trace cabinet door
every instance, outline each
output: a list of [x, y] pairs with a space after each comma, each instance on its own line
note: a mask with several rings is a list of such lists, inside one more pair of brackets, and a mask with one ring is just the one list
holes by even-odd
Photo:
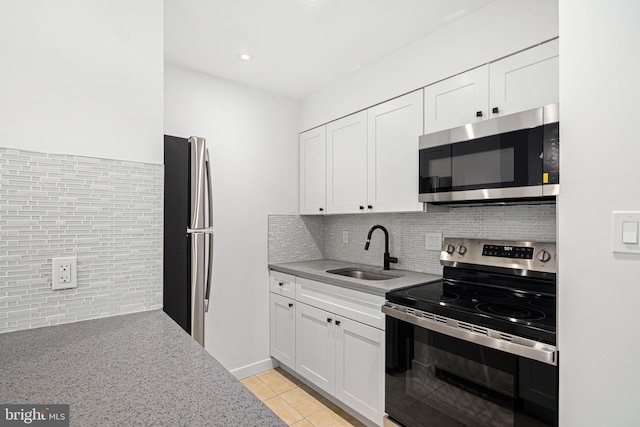
[[299, 138], [300, 172], [300, 178], [299, 182], [300, 188], [300, 214], [321, 214], [325, 212], [326, 204], [326, 126], [322, 126], [302, 133]]
[[367, 198], [367, 111], [362, 111], [327, 124], [327, 213], [351, 213], [365, 211]]
[[424, 130], [425, 134], [460, 126], [480, 120], [489, 118], [489, 69], [486, 65], [452, 77], [424, 88]]
[[292, 369], [295, 369], [295, 352], [296, 348], [295, 341], [296, 337], [295, 330], [295, 304], [294, 300], [270, 292], [270, 354], [282, 364]]
[[490, 109], [498, 108], [498, 114], [492, 113], [492, 117], [499, 115], [509, 114], [534, 108], [558, 102], [559, 98], [559, 61], [558, 52], [559, 46], [558, 39], [521, 52], [490, 64]]
[[296, 348], [296, 372], [326, 392], [334, 395], [335, 387], [335, 342], [333, 322], [335, 316], [325, 311], [297, 302], [296, 317], [296, 329], [297, 333]]
[[422, 206], [418, 201], [418, 138], [422, 134], [423, 124], [423, 91], [422, 89], [370, 108], [368, 112], [368, 199], [369, 211], [382, 212], [395, 212], [420, 211]]
[[384, 332], [380, 330], [349, 319], [339, 318], [336, 322], [337, 340], [336, 347], [336, 398], [380, 425], [384, 414]]

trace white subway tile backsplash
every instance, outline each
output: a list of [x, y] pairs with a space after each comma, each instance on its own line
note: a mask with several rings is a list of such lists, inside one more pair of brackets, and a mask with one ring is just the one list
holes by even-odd
[[[12, 149], [0, 148], [0, 332], [5, 332], [158, 308], [162, 307], [162, 266], [163, 166], [106, 159], [41, 153]], [[52, 257], [78, 255], [78, 288], [54, 292], [50, 290]]]

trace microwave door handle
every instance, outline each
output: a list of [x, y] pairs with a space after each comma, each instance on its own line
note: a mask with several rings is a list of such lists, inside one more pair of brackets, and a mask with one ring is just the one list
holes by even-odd
[[[212, 231], [207, 235], [208, 241], [208, 260], [206, 272], [206, 284], [204, 302], [204, 309], [205, 313], [208, 312], [210, 297], [213, 263], [214, 235]], [[212, 212], [213, 202], [210, 159], [208, 150], [205, 151], [205, 168], [207, 192], [207, 199], [208, 203], [207, 207], [208, 213], [208, 223], [206, 227], [211, 229], [213, 222], [213, 216]]]

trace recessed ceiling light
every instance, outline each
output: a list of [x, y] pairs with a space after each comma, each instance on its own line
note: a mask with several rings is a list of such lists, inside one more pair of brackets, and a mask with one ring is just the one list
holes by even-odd
[[244, 61], [249, 61], [253, 59], [253, 57], [251, 54], [247, 53], [240, 53], [239, 56], [240, 59]]

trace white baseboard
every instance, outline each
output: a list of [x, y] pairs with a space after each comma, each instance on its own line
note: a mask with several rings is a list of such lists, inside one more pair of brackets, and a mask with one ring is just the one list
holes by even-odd
[[278, 362], [275, 359], [270, 358], [260, 361], [241, 367], [229, 371], [237, 378], [241, 379], [249, 377], [260, 373], [274, 368], [279, 366]]

